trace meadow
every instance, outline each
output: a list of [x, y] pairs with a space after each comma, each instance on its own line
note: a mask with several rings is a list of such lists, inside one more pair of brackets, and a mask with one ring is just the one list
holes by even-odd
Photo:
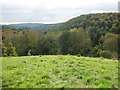
[[118, 60], [107, 59], [103, 58], [95, 58], [85, 57], [79, 56], [81, 57], [69, 55], [43, 55], [41, 56], [32, 56], [12, 57], [3, 57], [2, 60], [2, 87], [5, 88], [64, 88], [62, 87], [67, 88], [118, 88]]

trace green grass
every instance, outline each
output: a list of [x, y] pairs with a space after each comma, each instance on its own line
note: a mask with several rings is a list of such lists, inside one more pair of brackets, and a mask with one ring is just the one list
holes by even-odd
[[12, 57], [6, 57], [2, 58], [2, 77], [3, 79], [2, 84], [3, 86], [1, 87], [14, 88], [33, 88], [31, 87], [38, 88], [63, 88], [61, 87], [68, 88], [111, 88], [115, 87], [118, 88], [118, 62], [117, 60], [113, 60], [101, 58], [97, 58], [81, 57], [66, 55], [67, 56], [57, 55], [46, 55], [44, 56], [36, 56]]

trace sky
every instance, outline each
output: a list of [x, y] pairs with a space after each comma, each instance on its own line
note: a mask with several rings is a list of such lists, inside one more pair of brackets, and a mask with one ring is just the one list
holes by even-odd
[[0, 23], [4, 24], [19, 23], [47, 23], [45, 24], [52, 23], [58, 23], [67, 21], [72, 18], [85, 14], [94, 13], [112, 12], [117, 12], [118, 10], [118, 1], [120, 0], [0, 0]]

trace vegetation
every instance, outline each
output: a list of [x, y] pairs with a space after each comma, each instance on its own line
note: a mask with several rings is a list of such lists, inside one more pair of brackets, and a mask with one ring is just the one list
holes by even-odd
[[[97, 14], [92, 14], [82, 15], [78, 17], [71, 19], [65, 23], [55, 24], [47, 24], [49, 25], [41, 24], [30, 24], [6, 25], [2, 25], [2, 42], [0, 46], [2, 46], [2, 82], [3, 88], [38, 88], [42, 87], [42, 88], [46, 87], [53, 88], [118, 88], [118, 60], [120, 57], [120, 44], [119, 46], [120, 38], [120, 34], [118, 30], [118, 13], [101, 13]], [[27, 56], [28, 50], [31, 51], [32, 56]], [[18, 55], [20, 57], [14, 57]], [[92, 58], [94, 57], [100, 57], [98, 58]]]
[[77, 56], [65, 55], [67, 56], [59, 55], [43, 55], [41, 56], [33, 56], [13, 57], [3, 57], [2, 62], [2, 82], [3, 88], [47, 88], [118, 88], [118, 60], [107, 59], [101, 58], [95, 58], [83, 57], [79, 55]]
[[[79, 54], [83, 56], [100, 57], [111, 58], [115, 58], [115, 59], [119, 58], [118, 54], [120, 46], [119, 44], [118, 46], [118, 39], [120, 42], [120, 37], [118, 29], [118, 13], [100, 13], [98, 14], [94, 14], [82, 15], [78, 17], [72, 19], [64, 23], [51, 25], [49, 26], [52, 26], [52, 30], [48, 30], [48, 29], [40, 31], [34, 29], [29, 27], [27, 28], [31, 28], [26, 30], [27, 29], [17, 30], [17, 29], [10, 26], [4, 26], [3, 24], [3, 29], [2, 33], [3, 33], [2, 37], [3, 41], [3, 56], [8, 56], [12, 55], [13, 56], [17, 55], [19, 56], [23, 56], [27, 55], [28, 50], [31, 49], [32, 51], [32, 55], [51, 55], [62, 54], [66, 55], [68, 54], [75, 55]], [[8, 49], [11, 42], [13, 46], [12, 48], [14, 53], [17, 53], [15, 54], [10, 54], [10, 52], [7, 52], [9, 54], [6, 54], [6, 47]], [[37, 25], [33, 24], [33, 26], [37, 26], [38, 28], [38, 23]], [[27, 24], [26, 24], [27, 26], [29, 25]]]

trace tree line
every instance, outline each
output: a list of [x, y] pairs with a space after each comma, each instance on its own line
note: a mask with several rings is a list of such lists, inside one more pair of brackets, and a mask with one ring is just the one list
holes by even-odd
[[79, 54], [83, 56], [101, 57], [110, 58], [116, 58], [120, 57], [118, 55], [119, 50], [118, 41], [120, 38], [119, 32], [118, 29], [118, 14], [116, 13], [104, 13], [102, 14], [93, 14], [83, 15], [79, 17], [74, 18], [62, 24], [61, 25], [61, 26], [56, 28], [56, 30], [39, 31], [33, 30], [26, 30], [18, 31], [8, 27], [4, 26], [3, 25], [2, 36], [3, 43], [2, 48], [2, 55], [5, 56], [23, 56], [27, 55], [28, 50], [31, 49], [32, 51], [32, 55], [54, 55], [61, 54], [66, 55], [68, 54], [75, 55]]

